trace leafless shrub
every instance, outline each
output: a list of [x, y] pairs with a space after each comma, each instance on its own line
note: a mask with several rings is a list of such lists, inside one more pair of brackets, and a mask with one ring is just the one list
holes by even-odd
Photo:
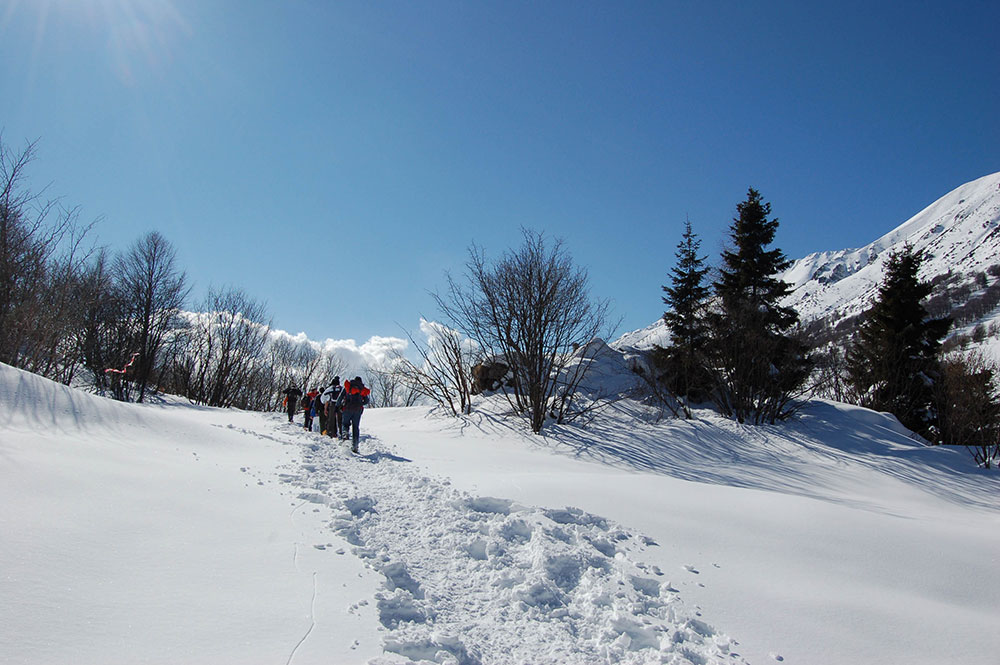
[[838, 346], [831, 345], [814, 351], [815, 365], [809, 380], [809, 390], [812, 395], [842, 402], [853, 402], [855, 398], [847, 379], [847, 365], [844, 351]]
[[668, 410], [673, 418], [679, 418], [683, 415], [686, 419], [692, 417], [688, 404], [679, 396], [674, 393], [666, 382], [658, 380], [657, 376], [651, 371], [644, 370], [635, 372], [641, 389], [635, 391], [634, 396], [640, 398], [646, 396], [650, 398], [659, 408]]
[[397, 352], [392, 359], [395, 374], [410, 395], [423, 396], [449, 409], [453, 415], [467, 414], [471, 411], [472, 381], [471, 369], [481, 355], [478, 347], [456, 330], [440, 324], [421, 320], [421, 327], [427, 337], [427, 344], [418, 342], [410, 332], [406, 333], [412, 346], [420, 360], [419, 365]]
[[994, 460], [1000, 459], [1000, 396], [997, 389], [997, 366], [981, 354], [972, 353], [962, 355], [956, 354], [945, 358], [941, 364], [941, 380], [938, 385], [937, 398], [939, 414], [938, 418], [940, 441], [945, 444], [966, 446], [979, 466], [990, 468]]

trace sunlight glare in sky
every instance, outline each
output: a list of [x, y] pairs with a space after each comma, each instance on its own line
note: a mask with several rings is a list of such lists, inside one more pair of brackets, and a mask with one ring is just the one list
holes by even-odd
[[50, 45], [51, 40], [63, 39], [65, 35], [78, 35], [91, 44], [91, 48], [105, 50], [111, 67], [121, 82], [127, 85], [135, 84], [137, 78], [136, 65], [142, 63], [154, 70], [164, 68], [172, 58], [173, 49], [178, 49], [177, 34], [190, 34], [189, 25], [171, 0], [14, 0], [3, 14], [3, 24], [5, 28], [15, 14], [26, 12], [33, 14], [34, 32], [34, 56]]

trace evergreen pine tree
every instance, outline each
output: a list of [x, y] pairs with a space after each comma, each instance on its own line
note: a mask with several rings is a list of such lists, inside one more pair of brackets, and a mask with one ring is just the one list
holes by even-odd
[[883, 282], [880, 286], [876, 301], [866, 314], [848, 351], [848, 380], [859, 404], [877, 410], [893, 413], [905, 427], [933, 439], [936, 420], [934, 405], [935, 382], [940, 378], [939, 353], [941, 343], [952, 322], [948, 318], [931, 319], [922, 303], [933, 289], [929, 283], [919, 281], [917, 276], [924, 256], [907, 246], [889, 256]]
[[750, 187], [746, 200], [737, 205], [737, 215], [730, 228], [731, 249], [724, 251], [719, 278], [713, 285], [717, 299], [716, 308], [709, 316], [715, 372], [713, 399], [724, 414], [734, 416], [741, 422], [749, 420], [757, 424], [783, 419], [791, 414], [793, 397], [808, 375], [811, 364], [803, 344], [788, 334], [799, 321], [794, 309], [778, 304], [790, 291], [790, 285], [774, 276], [791, 265], [780, 249], [766, 249], [773, 241], [778, 225], [777, 219], [767, 219], [771, 212], [770, 203], [763, 201], [759, 192]]
[[677, 246], [675, 266], [671, 270], [671, 286], [662, 286], [665, 295], [662, 301], [669, 307], [662, 317], [671, 333], [672, 345], [666, 348], [656, 347], [654, 357], [663, 370], [668, 389], [675, 395], [684, 399], [683, 407], [686, 417], [692, 416], [688, 404], [691, 400], [700, 401], [707, 395], [708, 379], [705, 367], [705, 349], [708, 342], [708, 333], [704, 318], [704, 311], [709, 289], [703, 282], [708, 270], [704, 263], [706, 257], [699, 256], [700, 242], [687, 219], [682, 239]]

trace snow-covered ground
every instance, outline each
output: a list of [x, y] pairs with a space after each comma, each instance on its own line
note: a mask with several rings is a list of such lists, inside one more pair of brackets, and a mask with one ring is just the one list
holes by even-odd
[[1000, 653], [1000, 593], [995, 582], [1000, 540], [1000, 475], [974, 469], [966, 451], [918, 446], [891, 417], [829, 402], [813, 401], [795, 422], [775, 427], [743, 427], [701, 411], [697, 422], [664, 420], [632, 401], [622, 401], [601, 412], [587, 427], [553, 427], [541, 438], [485, 406], [467, 419], [446, 418], [426, 408], [367, 410], [360, 456], [352, 456], [343, 445], [289, 424], [284, 416], [200, 408], [173, 401], [150, 405], [115, 404], [0, 365], [0, 663], [480, 663], [485, 664], [600, 663], [989, 663]]

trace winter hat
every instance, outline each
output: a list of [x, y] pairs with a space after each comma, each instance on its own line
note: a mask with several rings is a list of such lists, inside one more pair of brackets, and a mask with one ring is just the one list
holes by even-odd
[[356, 376], [352, 381], [353, 382], [356, 384], [363, 384], [362, 380], [360, 376]]
[[335, 385], [339, 384], [340, 380], [340, 378], [339, 376], [335, 376], [332, 383]]

